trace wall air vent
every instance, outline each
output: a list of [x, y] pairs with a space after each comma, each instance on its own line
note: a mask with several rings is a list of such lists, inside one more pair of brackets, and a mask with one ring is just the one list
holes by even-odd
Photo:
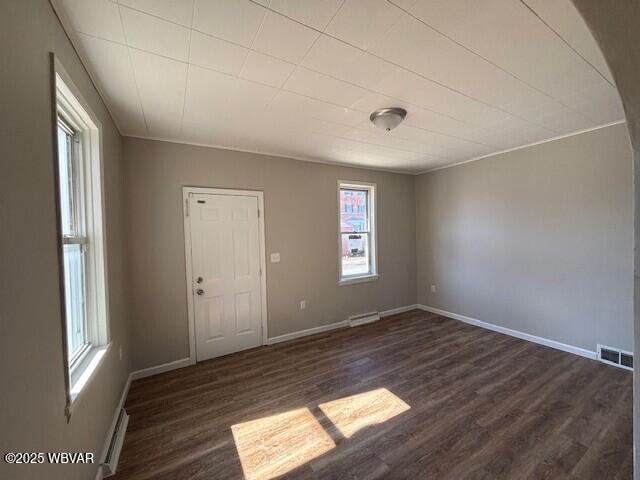
[[633, 355], [625, 353], [621, 353], [620, 360], [620, 365], [628, 368], [633, 369]]
[[633, 370], [633, 353], [611, 347], [598, 344], [597, 347], [597, 357], [599, 361], [622, 368], [629, 370]]

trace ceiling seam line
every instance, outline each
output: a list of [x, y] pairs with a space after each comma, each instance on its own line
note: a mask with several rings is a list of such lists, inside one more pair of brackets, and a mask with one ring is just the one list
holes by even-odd
[[[377, 94], [388, 97], [394, 100], [398, 100], [423, 110], [434, 113], [482, 130], [488, 133], [492, 133], [491, 131], [481, 126], [449, 115], [405, 100], [397, 97], [391, 96], [382, 92], [334, 77], [331, 75], [297, 64], [296, 68], [299, 67], [311, 71], [365, 90], [371, 93]], [[226, 76], [233, 78], [238, 78], [238, 76], [206, 66], [200, 65], [140, 48], [131, 46], [127, 43], [123, 44], [114, 40], [106, 39], [82, 32], [78, 32], [84, 35], [126, 47], [129, 50], [133, 50], [160, 57], [172, 61], [183, 64], [187, 66], [187, 81], [190, 68], [190, 66], [194, 66]], [[276, 96], [282, 91], [290, 93], [329, 105], [341, 108], [346, 108], [363, 113], [367, 112], [342, 105], [286, 89], [284, 86], [294, 72], [295, 68], [294, 69], [281, 86], [277, 88], [257, 81], [243, 78], [243, 80], [263, 86], [271, 87], [277, 89], [273, 96], [265, 106], [266, 109], [271, 105]], [[491, 148], [496, 148], [496, 146], [467, 138], [460, 137], [442, 132], [421, 127], [414, 124], [411, 127], [427, 132], [455, 139], [459, 141], [470, 143]], [[148, 130], [148, 125], [139, 92], [138, 90], [138, 96], [146, 127]], [[516, 118], [520, 118], [515, 115], [490, 105], [486, 105], [488, 108], [500, 111]], [[136, 77], [132, 62], [129, 52], [128, 54], [134, 75]], [[340, 124], [351, 129], [358, 127], [356, 126]], [[320, 37], [319, 35], [309, 49], [309, 52]], [[205, 35], [225, 41], [227, 41], [206, 33]], [[279, 59], [279, 58], [268, 54], [264, 54], [272, 58]], [[261, 55], [262, 53], [252, 49], [248, 49]], [[184, 114], [184, 99], [183, 101], [183, 116]], [[136, 88], [139, 89], [137, 82], [136, 78]], [[552, 133], [561, 133], [556, 131], [552, 131]], [[240, 45], [244, 49], [249, 48]], [[195, 29], [191, 30], [202, 33]], [[547, 126], [542, 128], [549, 129]]]
[[387, 2], [399, 9], [414, 19], [448, 40], [481, 59], [533, 90], [560, 104], [572, 112], [588, 120], [593, 120], [580, 112], [567, 105], [552, 95], [522, 79], [513, 73], [502, 67], [496, 63], [480, 54], [441, 31], [421, 19], [393, 2], [393, 0], [387, 0]]
[[[482, 130], [491, 134], [491, 131], [481, 126], [413, 103], [400, 98], [388, 95], [382, 92], [334, 77], [331, 75], [297, 64], [296, 68], [299, 67], [311, 71], [365, 90], [370, 93], [382, 95], [408, 104], [420, 109], [434, 113]], [[240, 78], [238, 76], [209, 67], [174, 58], [129, 45], [80, 32], [84, 35], [117, 44], [125, 47], [129, 50], [133, 50], [160, 57], [172, 61], [183, 64], [187, 66], [187, 82], [190, 68], [192, 66], [233, 78]], [[348, 108], [355, 111], [363, 113], [369, 113], [357, 109], [314, 97], [291, 90], [285, 89], [285, 85], [296, 69], [294, 69], [281, 86], [277, 88], [267, 84], [253, 80], [242, 78], [243, 80], [263, 86], [274, 88], [276, 91], [273, 96], [265, 106], [265, 109], [269, 107], [279, 92], [283, 91], [316, 101], [340, 108]], [[443, 136], [465, 142], [492, 148], [496, 146], [442, 132], [425, 128], [412, 124], [411, 127], [427, 132]], [[139, 97], [140, 104], [147, 128], [146, 116], [142, 104], [141, 98]], [[356, 126], [340, 124], [350, 128], [356, 128]], [[135, 77], [135, 70], [131, 61], [132, 69]], [[253, 52], [261, 54], [260, 52], [250, 49]], [[271, 58], [279, 59], [278, 58], [267, 54]], [[184, 98], [183, 100], [183, 116], [184, 114]], [[309, 49], [309, 52], [315, 43], [315, 42]], [[186, 87], [184, 97], [186, 98]], [[139, 88], [137, 84], [136, 79], [136, 87]], [[317, 37], [316, 41], [321, 38]], [[495, 108], [491, 106], [488, 108]]]
[[[547, 126], [536, 123], [526, 118], [497, 106], [493, 105], [450, 87], [401, 65], [372, 53], [357, 46], [344, 41], [334, 36], [307, 25], [279, 12], [255, 2], [256, 1], [249, 0], [268, 11], [281, 16], [320, 33], [339, 42], [386, 62], [405, 71], [418, 76], [429, 82], [433, 83], [439, 86], [471, 100], [484, 106], [501, 112], [519, 119], [525, 122], [554, 133], [560, 133], [560, 132]], [[218, 40], [247, 49], [255, 53], [262, 54], [275, 59], [297, 66], [302, 66], [301, 63], [295, 64], [273, 55], [267, 54], [241, 44], [236, 43], [209, 33], [194, 28], [189, 29]], [[407, 102], [408, 103], [423, 109], [442, 115], [478, 128], [484, 128], [479, 125], [466, 122], [466, 121], [435, 110], [418, 105], [411, 102]], [[187, 64], [191, 64], [189, 60], [185, 61], [179, 59], [140, 48], [127, 45], [130, 48], [139, 51], [159, 56], [171, 60]], [[405, 102], [406, 100], [391, 96], [378, 91], [372, 90], [362, 86], [345, 81], [345, 83], [349, 83], [372, 92], [400, 100]], [[591, 119], [563, 104], [553, 97], [548, 97], [560, 103], [568, 109], [588, 120], [592, 120]], [[113, 40], [107, 39], [83, 32], [79, 32], [81, 33], [95, 38], [112, 42], [122, 45], [121, 43]], [[209, 67], [193, 64], [193, 65], [223, 74], [229, 75], [229, 74]], [[303, 66], [303, 68], [334, 78], [330, 75]], [[279, 89], [277, 90], [281, 90], [283, 85], [290, 79], [290, 77], [294, 74], [293, 70]], [[306, 53], [301, 62], [302, 62], [310, 50], [315, 44], [320, 37], [317, 37], [314, 43]], [[264, 84], [247, 79], [244, 79], [261, 85], [272, 86], [270, 85]], [[186, 28], [182, 25], [172, 22], [170, 23]], [[147, 13], [136, 9], [132, 9], [145, 14]], [[165, 20], [161, 17], [155, 17], [163, 20]], [[392, 5], [397, 6], [391, 2], [388, 0]], [[344, 81], [340, 79], [336, 78], [337, 80]], [[337, 15], [338, 11], [333, 16]], [[523, 83], [528, 86], [524, 81]], [[124, 6], [126, 8], [132, 8]], [[344, 0], [342, 5], [344, 5]], [[238, 77], [237, 75], [233, 77]]]
[[[432, 112], [476, 128], [483, 128], [482, 126], [472, 123], [460, 118], [455, 117], [443, 112], [429, 108], [401, 98], [348, 81], [320, 71], [301, 64], [296, 64], [273, 55], [250, 48], [197, 29], [193, 29], [193, 31], [242, 48], [247, 49], [254, 53], [268, 57], [288, 64], [294, 67], [301, 67], [308, 70], [368, 91], [372, 93], [381, 95], [404, 102], [408, 104], [424, 110]], [[192, 65], [226, 75], [233, 75], [214, 68], [193, 63]], [[249, 79], [244, 77], [239, 77], [245, 80], [258, 84], [275, 88], [280, 89], [283, 87], [274, 87], [272, 85]], [[164, 56], [159, 54], [138, 48], [132, 47], [137, 50], [156, 55]], [[494, 110], [500, 109], [490, 105], [484, 105]], [[290, 79], [291, 73], [285, 80], [283, 84]], [[515, 117], [511, 112], [502, 112]], [[170, 57], [164, 57], [177, 61], [181, 61]], [[482, 103], [473, 99], [471, 100], [477, 103]], [[328, 38], [335, 38], [326, 34]], [[364, 50], [364, 53], [370, 54]], [[413, 72], [405, 69], [406, 71]]]
[[[414, 74], [426, 80], [453, 92], [475, 101], [491, 108], [496, 109], [513, 116], [523, 121], [554, 133], [559, 133], [558, 131], [526, 119], [518, 115], [508, 111], [498, 106], [487, 103], [452, 87], [446, 85], [394, 62], [368, 51], [358, 46], [352, 44], [330, 34], [325, 31], [321, 31], [314, 27], [305, 24], [295, 19], [273, 9], [265, 6], [253, 0], [247, 0], [276, 14], [288, 19], [300, 25], [321, 33], [321, 34], [366, 53], [397, 67]], [[387, 1], [398, 8], [402, 9], [388, 0]]]
[[146, 131], [150, 133], [149, 125], [146, 116], [145, 111], [140, 92], [139, 82], [138, 81], [136, 71], [129, 47], [125, 28], [119, 3], [118, 2], [117, 8], [123, 35], [125, 42], [125, 46], [134, 78], [134, 82], [136, 86], [136, 91]]
[[[479, 125], [452, 116], [420, 105], [393, 95], [389, 95], [383, 92], [348, 81], [303, 65], [299, 67], [316, 73], [361, 89], [373, 94], [384, 96], [389, 98], [392, 100], [402, 102], [408, 105], [442, 116], [471, 127], [478, 128], [489, 133], [491, 131]], [[371, 113], [352, 107], [352, 104], [346, 107], [338, 104], [334, 104], [335, 105], [364, 113]], [[294, 91], [284, 89], [287, 91], [301, 95], [307, 96]], [[317, 100], [333, 104], [320, 99]], [[454, 138], [461, 138], [451, 135]], [[307, 97], [312, 98], [317, 99], [314, 97]]]
[[521, 3], [542, 23], [552, 32], [564, 43], [577, 55], [586, 63], [604, 80], [612, 87], [617, 90], [615, 83], [612, 83], [602, 72], [577, 50], [558, 32], [537, 13], [531, 6], [527, 4], [525, 0], [520, 0]]
[[[183, 97], [182, 113], [181, 115], [180, 130], [181, 134], [184, 134], [185, 113], [187, 93], [189, 81], [190, 67], [191, 66], [190, 59], [191, 50], [192, 36], [193, 30], [189, 27], [189, 34], [187, 54], [187, 68], [185, 78], [185, 85]], [[195, 0], [192, 4], [191, 27], [194, 21], [195, 15]]]
[[[460, 137], [420, 127], [414, 124], [407, 124], [412, 128], [418, 129], [422, 131], [441, 136], [454, 139], [463, 142], [470, 143], [491, 148], [495, 148], [495, 145], [491, 145]], [[366, 114], [370, 112], [358, 110], [328, 101], [319, 99], [297, 92], [283, 88], [278, 91], [283, 91], [289, 93], [305, 98], [343, 109], [347, 108], [357, 112]], [[356, 125], [351, 125], [322, 119], [315, 117], [311, 117], [330, 123], [347, 127], [351, 129], [357, 128], [362, 122]], [[489, 130], [487, 133], [491, 133]]]
[[[386, 0], [391, 4], [405, 13], [423, 24], [454, 43], [467, 50], [471, 53], [478, 56], [492, 65], [493, 65], [529, 87], [545, 95], [564, 106], [564, 107], [585, 119], [593, 121], [592, 119], [566, 105], [559, 100], [543, 91], [539, 90], [526, 82], [507, 71], [485, 58], [469, 49], [463, 45], [439, 31], [396, 4], [390, 0]], [[554, 133], [562, 133], [550, 127], [540, 124], [534, 122], [525, 118], [496, 106], [490, 104], [486, 104], [485, 102], [470, 96], [468, 96], [462, 92], [459, 92], [447, 86], [440, 84], [440, 85], [453, 91], [457, 93], [467, 97], [475, 101], [483, 104], [513, 116], [538, 127], [543, 129], [548, 130]], [[184, 25], [172, 21], [160, 16], [146, 12], [130, 6], [123, 5], [122, 7], [156, 18], [163, 21], [166, 21], [174, 25], [187, 29]], [[255, 2], [252, 2], [268, 11], [275, 13], [295, 22], [303, 26], [314, 30], [321, 31], [311, 26], [307, 25], [277, 11], [276, 11], [269, 7], [264, 6]], [[248, 48], [243, 45], [232, 42], [198, 30], [193, 28], [193, 18], [195, 14], [195, 3], [192, 9], [192, 27], [188, 30], [190, 30], [190, 41], [191, 39], [192, 31], [195, 30], [196, 32], [204, 34], [232, 44], [237, 45], [243, 48]], [[404, 70], [413, 73], [422, 77], [429, 81], [439, 84], [439, 83], [427, 77], [423, 77], [422, 75], [407, 68], [403, 66], [395, 64], [383, 58], [366, 51], [362, 49], [364, 52], [388, 62], [395, 65]], [[466, 123], [464, 120], [458, 119], [454, 117], [450, 117], [449, 115], [414, 104], [416, 107], [424, 109], [453, 119], [461, 122]], [[176, 61], [180, 61], [180, 60], [170, 57], [164, 55], [158, 54], [134, 47], [129, 47], [137, 50], [154, 54]], [[333, 15], [331, 20], [327, 23], [327, 27], [338, 13], [343, 6], [346, 0], [344, 0], [340, 6]], [[341, 42], [353, 47], [359, 49], [359, 47], [352, 45], [337, 38], [327, 34], [327, 36]], [[373, 90], [366, 89], [369, 91], [379, 94], [387, 96], [392, 97], [383, 93]], [[253, 49], [253, 41], [252, 46], [248, 49], [256, 53], [260, 53]], [[262, 24], [266, 15], [266, 11], [262, 19], [260, 28], [262, 28]], [[97, 37], [83, 32], [80, 33], [102, 39], [101, 37]], [[474, 127], [483, 128], [481, 126], [469, 123], [469, 125], [473, 125]], [[281, 60], [277, 57], [267, 54], [267, 56]], [[554, 31], [565, 43], [567, 42], [564, 39]], [[186, 62], [182, 62], [185, 63], [190, 64], [189, 58]], [[319, 36], [314, 42], [314, 44], [318, 41]], [[259, 32], [259, 31], [254, 38], [254, 42]], [[351, 84], [363, 88], [365, 88], [355, 84]], [[324, 30], [320, 32], [325, 35]], [[255, 82], [259, 84], [266, 85], [259, 82]], [[315, 71], [318, 73], [324, 74], [325, 73]], [[288, 81], [291, 75], [284, 82]], [[525, 4], [526, 7], [530, 9], [529, 6]], [[124, 25], [122, 25], [123, 30], [124, 32]], [[406, 100], [399, 99], [398, 100], [404, 101]], [[109, 41], [113, 40], [103, 39]], [[119, 3], [118, 5], [119, 9], [120, 7]], [[308, 51], [305, 56], [305, 58], [308, 53]], [[302, 64], [298, 64], [299, 67]], [[214, 69], [210, 70], [218, 71]], [[312, 69], [308, 70], [316, 71]], [[223, 71], [218, 73], [224, 73]], [[329, 75], [332, 78], [336, 78]], [[524, 3], [523, 0], [520, 1]], [[337, 79], [343, 81], [345, 80]], [[543, 21], [542, 19], [539, 20]], [[326, 25], [325, 28], [326, 31]], [[246, 63], [246, 57], [245, 60]], [[244, 67], [244, 61], [243, 64]]]
[[102, 103], [108, 113], [118, 132], [123, 137], [123, 131], [111, 108], [107, 103], [106, 96], [102, 88], [99, 87], [97, 77], [91, 73], [85, 62], [79, 52], [77, 34], [78, 32], [72, 28], [68, 28], [72, 33], [67, 30], [65, 22], [69, 22], [65, 19], [63, 22], [64, 13], [58, 11], [54, 0], [49, 2], [49, 4], [62, 28], [63, 31], [79, 61], [87, 75], [90, 81], [98, 93]]
[[[188, 30], [190, 27], [180, 23], [153, 13], [146, 11], [140, 9], [132, 6], [116, 3], [119, 7], [134, 11], [141, 14], [149, 16], [154, 18]], [[195, 1], [194, 6], [191, 10], [195, 9]], [[192, 17], [193, 19], [193, 12]]]

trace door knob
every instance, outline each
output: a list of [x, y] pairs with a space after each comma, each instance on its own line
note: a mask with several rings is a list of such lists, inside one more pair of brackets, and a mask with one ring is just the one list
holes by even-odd
[[199, 287], [196, 291], [196, 292], [198, 295], [202, 295], [204, 294], [204, 290], [200, 288]]
[[199, 284], [203, 282], [203, 278], [204, 277], [201, 276], [197, 277], [196, 282], [197, 283]]

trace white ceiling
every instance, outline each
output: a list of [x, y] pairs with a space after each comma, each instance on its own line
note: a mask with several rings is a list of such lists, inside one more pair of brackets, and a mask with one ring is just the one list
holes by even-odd
[[[623, 120], [623, 112], [611, 75], [593, 37], [569, 0], [328, 0], [54, 0], [54, 5], [123, 134], [275, 154], [297, 158], [411, 172], [423, 171]], [[373, 127], [367, 118], [375, 108], [401, 105], [409, 111], [405, 123], [388, 134]]]

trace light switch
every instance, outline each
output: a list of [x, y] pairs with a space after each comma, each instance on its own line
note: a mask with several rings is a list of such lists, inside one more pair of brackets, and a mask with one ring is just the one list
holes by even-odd
[[280, 253], [273, 253], [270, 255], [270, 259], [271, 263], [279, 263], [280, 261]]

